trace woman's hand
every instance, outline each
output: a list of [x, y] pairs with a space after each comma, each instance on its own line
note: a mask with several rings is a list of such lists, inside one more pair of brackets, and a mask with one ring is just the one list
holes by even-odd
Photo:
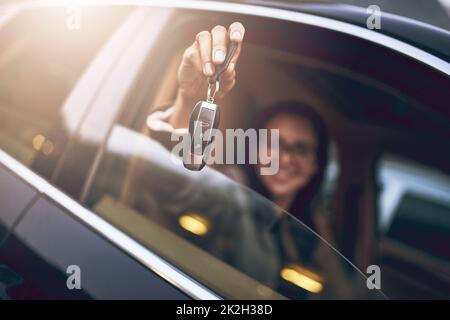
[[169, 121], [174, 127], [186, 127], [189, 116], [195, 103], [200, 100], [205, 98], [208, 78], [214, 74], [216, 66], [222, 64], [225, 59], [229, 42], [232, 41], [238, 43], [238, 46], [227, 69], [220, 77], [220, 89], [216, 96], [216, 99], [221, 99], [234, 87], [236, 79], [236, 74], [235, 67], [240, 54], [245, 30], [244, 26], [238, 22], [233, 22], [227, 30], [224, 26], [217, 25], [210, 31], [202, 31], [197, 34], [192, 45], [187, 48], [184, 52], [181, 64], [178, 70], [178, 78], [179, 88], [174, 112]]

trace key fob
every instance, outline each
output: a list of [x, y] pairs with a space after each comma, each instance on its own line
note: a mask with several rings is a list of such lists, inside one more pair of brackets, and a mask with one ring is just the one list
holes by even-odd
[[195, 106], [190, 117], [189, 128], [189, 132], [191, 140], [190, 150], [188, 155], [183, 155], [184, 160], [183, 163], [186, 168], [193, 171], [200, 171], [206, 164], [205, 160], [209, 155], [210, 144], [212, 143], [213, 137], [213, 129], [217, 129], [220, 121], [220, 113], [218, 105], [207, 101], [199, 101]]

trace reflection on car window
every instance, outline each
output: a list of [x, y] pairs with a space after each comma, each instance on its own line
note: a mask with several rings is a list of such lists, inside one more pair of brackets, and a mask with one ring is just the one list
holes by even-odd
[[380, 202], [380, 213], [379, 228], [383, 234], [402, 243], [438, 258], [450, 260], [450, 252], [447, 245], [450, 240], [450, 177], [444, 174], [420, 164], [400, 158], [386, 155], [380, 162], [378, 173], [378, 180], [381, 185]]
[[7, 152], [28, 166], [32, 166], [39, 156], [45, 163], [58, 156], [65, 142], [62, 131], [58, 130], [51, 136], [50, 131], [55, 127], [61, 109], [65, 99], [84, 70], [105, 41], [129, 10], [121, 9], [103, 9], [92, 7], [82, 9], [79, 29], [73, 30], [67, 26], [67, 11], [65, 7], [28, 10], [24, 11], [13, 17], [0, 29], [0, 41], [2, 49], [0, 51], [0, 147]]
[[215, 170], [207, 168], [200, 172], [192, 172], [185, 169], [180, 160], [175, 158], [160, 144], [146, 135], [118, 125], [113, 129], [107, 144], [107, 149], [95, 178], [87, 203], [94, 211], [191, 276], [226, 298], [279, 299], [287, 298], [302, 299], [335, 298], [367, 298], [380, 297], [380, 292], [367, 290], [365, 277], [352, 267], [334, 250], [308, 228], [267, 200], [249, 189], [234, 182]]

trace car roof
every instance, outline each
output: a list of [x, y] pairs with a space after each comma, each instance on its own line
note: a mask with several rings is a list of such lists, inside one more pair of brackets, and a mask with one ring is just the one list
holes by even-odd
[[[435, 26], [413, 19], [381, 11], [381, 29], [373, 31], [384, 34], [410, 44], [446, 61], [450, 61], [450, 32]], [[252, 0], [240, 0], [235, 2], [275, 8], [311, 14], [345, 22], [366, 28], [366, 21], [370, 14], [366, 12], [366, 8], [351, 5], [341, 4], [319, 3], [301, 3], [278, 1]]]
[[[440, 28], [420, 21], [389, 13], [381, 12], [381, 29], [375, 31], [377, 34], [389, 36], [391, 38], [412, 46], [426, 53], [431, 55], [445, 63], [450, 63], [450, 32]], [[224, 4], [236, 4], [249, 5], [264, 8], [271, 8], [311, 15], [326, 18], [360, 27], [367, 28], [366, 22], [369, 15], [364, 8], [356, 6], [342, 4], [324, 3], [301, 3], [282, 1], [250, 0], [205, 0], [205, 2], [216, 2]], [[8, 1], [4, 4], [0, 6], [0, 11], [3, 9], [13, 9], [13, 11], [22, 8], [29, 8], [45, 4], [50, 5], [58, 3], [58, 1], [47, 1], [31, 0], [29, 1]], [[160, 6], [162, 4], [172, 7], [200, 8], [198, 3], [204, 2], [202, 0], [198, 1], [173, 0], [165, 2], [149, 2], [143, 1], [143, 4]], [[114, 3], [112, 0], [103, 2], [99, 1], [92, 1], [91, 4], [99, 4], [106, 5]], [[448, 71], [442, 69], [442, 64], [439, 67], [433, 66], [448, 75]], [[197, 2], [194, 6], [191, 4]]]

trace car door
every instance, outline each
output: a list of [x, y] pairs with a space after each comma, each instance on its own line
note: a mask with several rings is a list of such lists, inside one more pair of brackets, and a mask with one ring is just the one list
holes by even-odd
[[[215, 24], [227, 24], [236, 20], [243, 21], [248, 27], [246, 51], [255, 55], [242, 56], [240, 64], [240, 83], [248, 86], [230, 98], [235, 104], [223, 102], [230, 118], [224, 118], [239, 124], [254, 114], [256, 107], [247, 114], [243, 106], [250, 108], [256, 101], [262, 103], [269, 99], [292, 97], [288, 86], [297, 79], [305, 78], [307, 86], [298, 86], [296, 91], [318, 91], [314, 101], [327, 117], [338, 147], [341, 174], [337, 180], [335, 215], [339, 250], [363, 270], [374, 264], [385, 270], [384, 283], [389, 293], [397, 297], [447, 297], [448, 288], [445, 259], [427, 259], [426, 254], [443, 254], [444, 248], [435, 249], [426, 241], [408, 239], [409, 243], [419, 242], [419, 248], [429, 248], [429, 253], [416, 255], [416, 248], [406, 247], [389, 238], [377, 225], [383, 201], [378, 202], [380, 187], [373, 174], [379, 159], [385, 153], [391, 152], [413, 158], [424, 166], [430, 166], [448, 175], [448, 113], [446, 108], [449, 67], [448, 62], [407, 43], [352, 25], [307, 16], [314, 22], [310, 24], [298, 16], [298, 25], [292, 23], [293, 17], [286, 12], [272, 11], [280, 21], [257, 19], [265, 14], [254, 7], [253, 14], [235, 14], [233, 10], [249, 13], [251, 8], [234, 4], [226, 7], [226, 14], [216, 7], [206, 14], [201, 10], [181, 10], [175, 14], [178, 22], [168, 26], [168, 33], [179, 35], [176, 41], [165, 40], [158, 49], [166, 54], [159, 60], [166, 64], [166, 73], [158, 74], [159, 90], [153, 92], [150, 75], [143, 81], [136, 94], [146, 96], [146, 100], [129, 100], [127, 111], [114, 126], [101, 161], [86, 194], [85, 203], [98, 213], [125, 229], [125, 223], [118, 215], [121, 210], [134, 217], [140, 214], [199, 245], [203, 250], [213, 250], [197, 235], [185, 234], [180, 219], [184, 221], [184, 216], [161, 217], [158, 199], [149, 199], [139, 203], [142, 190], [133, 188], [133, 174], [143, 175], [148, 165], [130, 169], [143, 158], [149, 162], [155, 161], [163, 172], [166, 168], [144, 150], [152, 144], [145, 142], [145, 127], [146, 115], [159, 106], [170, 105], [176, 91], [176, 66], [183, 49], [192, 42], [192, 35]], [[306, 68], [290, 62], [285, 63], [257, 57], [264, 52], [249, 48], [256, 43], [273, 49], [278, 48], [314, 62]], [[442, 220], [431, 221], [431, 234], [438, 239], [447, 232], [436, 226], [437, 221], [446, 221], [445, 199], [437, 190], [432, 203], [414, 198], [415, 203], [428, 210], [434, 208]], [[419, 214], [411, 208], [411, 198], [407, 198], [410, 214], [402, 207], [396, 227], [402, 230], [401, 223], [419, 223], [409, 221]], [[155, 176], [159, 187], [170, 189], [170, 179], [162, 174]], [[429, 173], [427, 184], [439, 186], [447, 183], [435, 184], [433, 170], [424, 170]], [[263, 92], [255, 100], [247, 99], [251, 90]], [[277, 73], [270, 74], [271, 63], [280, 67]], [[136, 232], [141, 240], [150, 246], [152, 241]], [[195, 223], [205, 223], [201, 216], [193, 214]], [[328, 99], [329, 107], [317, 103], [320, 98]], [[448, 35], [440, 30], [438, 35], [448, 40]], [[417, 269], [421, 269], [420, 282], [416, 277]], [[169, 53], [179, 57], [166, 60]], [[128, 145], [121, 144], [120, 140], [131, 141]], [[130, 226], [126, 230], [132, 234], [134, 229]], [[176, 257], [170, 256], [177, 263], [182, 263]], [[423, 266], [433, 266], [433, 271], [427, 269]], [[180, 188], [187, 182], [181, 179]], [[397, 17], [393, 24], [403, 20]], [[188, 23], [190, 15], [196, 16]], [[313, 99], [305, 94], [302, 98]], [[427, 220], [422, 216], [419, 221]]]
[[[109, 241], [102, 237], [99, 229], [93, 230], [80, 221], [80, 217], [74, 217], [74, 213], [60, 205], [75, 202], [49, 185], [27, 169], [20, 172], [25, 181], [41, 182], [39, 196], [34, 198], [27, 209], [25, 217], [18, 222], [14, 229], [4, 242], [0, 251], [0, 261], [2, 290], [0, 294], [2, 299], [185, 299], [189, 297], [138, 261]], [[17, 170], [22, 165], [9, 157], [8, 166]], [[109, 236], [114, 235], [114, 229], [107, 230]], [[103, 230], [109, 227], [103, 225]], [[83, 210], [80, 206], [77, 211]], [[60, 199], [56, 203], [55, 198]], [[2, 156], [3, 161], [7, 158]]]

